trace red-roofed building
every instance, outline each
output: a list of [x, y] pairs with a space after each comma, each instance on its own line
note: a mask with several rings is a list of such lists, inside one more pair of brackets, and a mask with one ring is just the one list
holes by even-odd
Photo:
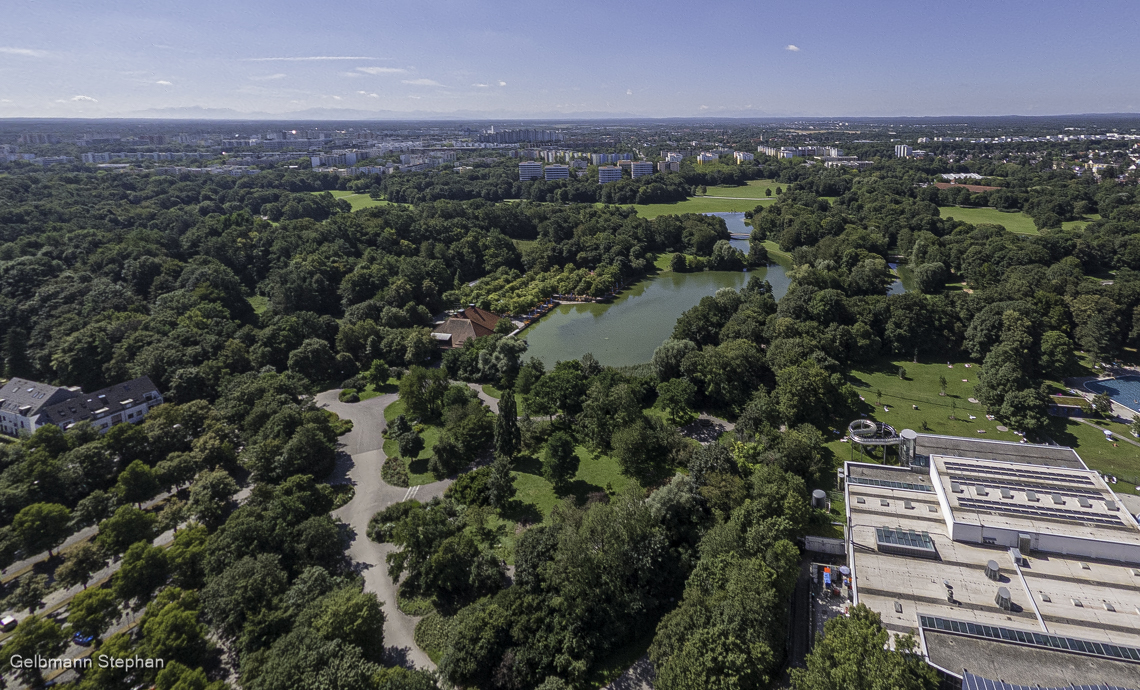
[[455, 316], [450, 318], [443, 324], [435, 328], [432, 335], [439, 345], [444, 348], [454, 348], [461, 347], [469, 339], [493, 334], [498, 323], [503, 317], [488, 311], [471, 306], [461, 311]]

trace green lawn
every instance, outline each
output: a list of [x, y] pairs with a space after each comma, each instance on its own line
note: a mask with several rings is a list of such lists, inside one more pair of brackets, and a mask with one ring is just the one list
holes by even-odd
[[692, 197], [683, 201], [659, 204], [633, 205], [639, 216], [649, 219], [662, 215], [673, 215], [689, 213], [701, 214], [719, 212], [743, 212], [753, 210], [759, 203], [766, 203], [765, 199], [747, 199], [743, 200], [710, 198], [706, 197]]
[[259, 315], [266, 311], [269, 305], [267, 297], [259, 295], [255, 295], [247, 298], [247, 300], [254, 309], [255, 313]]
[[[849, 379], [866, 401], [861, 411], [873, 420], [888, 423], [898, 431], [908, 427], [921, 432], [926, 421], [930, 433], [976, 438], [1016, 441], [1020, 438], [1012, 431], [998, 432], [999, 421], [986, 420], [984, 406], [968, 402], [982, 366], [973, 362], [967, 370], [964, 362], [956, 361], [952, 370], [943, 362], [914, 364], [908, 361], [883, 361], [851, 373]], [[1062, 418], [1051, 418], [1051, 427], [1045, 431], [1056, 443], [1074, 448], [1089, 467], [1119, 477], [1113, 490], [1136, 494], [1135, 487], [1140, 484], [1140, 450], [1128, 443], [1107, 441], [1100, 429], [1107, 428], [1130, 439], [1126, 425], [1097, 421], [1099, 428]], [[881, 454], [869, 458], [857, 447], [839, 441], [833, 432], [829, 437], [837, 439], [826, 444], [842, 460], [880, 461]], [[947, 378], [947, 396], [939, 396], [939, 375]], [[907, 380], [899, 379], [896, 372], [901, 365], [907, 371]], [[948, 419], [953, 401], [955, 421]], [[876, 389], [882, 392], [881, 402], [876, 403]], [[891, 462], [896, 461], [893, 448], [889, 456]]]
[[398, 379], [392, 377], [379, 389], [375, 388], [372, 384], [368, 384], [365, 388], [359, 390], [358, 394], [361, 401], [367, 400], [385, 394], [398, 392]]
[[579, 444], [575, 449], [579, 459], [579, 468], [565, 495], [556, 495], [553, 487], [542, 475], [541, 460], [530, 456], [520, 456], [515, 463], [513, 474], [516, 490], [515, 507], [507, 511], [510, 518], [520, 521], [540, 522], [546, 519], [555, 505], [566, 496], [574, 496], [581, 505], [590, 493], [605, 491], [618, 493], [633, 481], [621, 473], [617, 460], [611, 456], [596, 454]]
[[782, 251], [776, 242], [769, 240], [765, 240], [763, 243], [764, 247], [768, 250], [769, 254], [783, 257], [789, 260], [793, 258], [790, 253]]
[[1090, 214], [1090, 215], [1080, 220], [1062, 222], [1062, 228], [1066, 230], [1081, 230], [1092, 221], [1101, 219], [1100, 214]]
[[496, 387], [490, 384], [482, 384], [481, 388], [484, 394], [492, 398], [497, 399], [501, 398], [503, 391]]
[[1032, 219], [1024, 213], [1011, 213], [1003, 212], [993, 208], [942, 207], [939, 214], [944, 218], [952, 218], [976, 225], [984, 223], [1002, 225], [1009, 231], [1020, 234], [1035, 235], [1039, 233]]
[[769, 188], [772, 192], [772, 199], [775, 199], [775, 190], [777, 186], [787, 187], [788, 185], [770, 180], [750, 180], [743, 186], [728, 186], [724, 185], [707, 187], [707, 196], [740, 197], [762, 200], [766, 200], [765, 190]]
[[[425, 425], [421, 435], [424, 441], [424, 447], [416, 458], [410, 461], [406, 460], [409, 474], [409, 486], [414, 486], [428, 484], [437, 481], [428, 469], [428, 462], [433, 453], [433, 449], [442, 431], [442, 427], [433, 425]], [[385, 408], [385, 420], [390, 424], [396, 417], [405, 412], [403, 401], [398, 400]], [[399, 455], [399, 447], [397, 441], [390, 439], [385, 439], [383, 449], [385, 456], [394, 457]]]
[[[339, 190], [330, 192], [336, 199], [343, 199], [349, 202], [353, 211], [371, 207], [389, 205], [389, 201], [372, 199], [368, 194], [364, 194], [343, 190]], [[322, 192], [313, 192], [317, 194]]]

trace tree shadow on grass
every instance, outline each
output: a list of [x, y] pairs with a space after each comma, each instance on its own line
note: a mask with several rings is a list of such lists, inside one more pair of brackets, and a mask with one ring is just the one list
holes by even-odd
[[604, 488], [581, 479], [576, 479], [571, 482], [561, 491], [556, 491], [557, 498], [562, 498], [573, 495], [578, 506], [585, 505], [591, 493], [605, 493]]
[[520, 455], [515, 458], [512, 469], [517, 472], [539, 476], [543, 476], [543, 469], [541, 460], [531, 455]]
[[526, 503], [516, 498], [510, 500], [500, 511], [500, 515], [505, 519], [518, 523], [531, 524], [542, 522], [544, 516], [533, 503]]
[[420, 475], [429, 473], [429, 458], [418, 458], [408, 462], [408, 470], [410, 474], [418, 474]]

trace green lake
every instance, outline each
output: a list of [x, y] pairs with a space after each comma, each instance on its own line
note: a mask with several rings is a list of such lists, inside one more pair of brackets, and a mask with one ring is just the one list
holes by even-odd
[[[585, 303], [559, 306], [521, 334], [530, 345], [525, 357], [536, 356], [550, 368], [559, 360], [577, 359], [589, 351], [604, 365], [620, 366], [649, 362], [655, 349], [672, 333], [676, 320], [682, 313], [698, 303], [702, 297], [714, 294], [719, 288], [741, 289], [751, 277], [757, 276], [770, 282], [777, 299], [786, 293], [789, 282], [783, 265], [774, 264], [744, 272], [665, 273], [650, 277], [629, 288], [610, 303]], [[724, 218], [731, 233], [747, 233], [752, 229], [744, 224], [743, 214], [736, 213], [709, 214]], [[733, 245], [747, 253], [748, 240], [733, 240]]]

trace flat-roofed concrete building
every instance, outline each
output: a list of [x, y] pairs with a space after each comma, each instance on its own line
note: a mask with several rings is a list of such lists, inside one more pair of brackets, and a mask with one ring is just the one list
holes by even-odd
[[519, 170], [519, 181], [526, 181], [537, 180], [543, 178], [543, 167], [542, 163], [536, 162], [520, 162], [518, 166]]
[[615, 166], [599, 166], [598, 168], [599, 184], [603, 184], [620, 181], [622, 178], [622, 168]]
[[569, 179], [569, 166], [562, 164], [553, 164], [545, 166], [545, 180]]
[[631, 177], [636, 179], [640, 177], [655, 174], [653, 162], [643, 161], [641, 162], [632, 162], [630, 167], [631, 173]]
[[1136, 688], [1140, 677], [1140, 525], [1101, 476], [1088, 468], [1074, 450], [1062, 447], [928, 435], [902, 430], [900, 451], [903, 467], [846, 462], [844, 476], [848, 526], [846, 549], [852, 573], [848, 597], [878, 612], [892, 634], [914, 633], [926, 658], [949, 678], [960, 679], [969, 674], [1018, 684], [1051, 687], [1097, 683]]

